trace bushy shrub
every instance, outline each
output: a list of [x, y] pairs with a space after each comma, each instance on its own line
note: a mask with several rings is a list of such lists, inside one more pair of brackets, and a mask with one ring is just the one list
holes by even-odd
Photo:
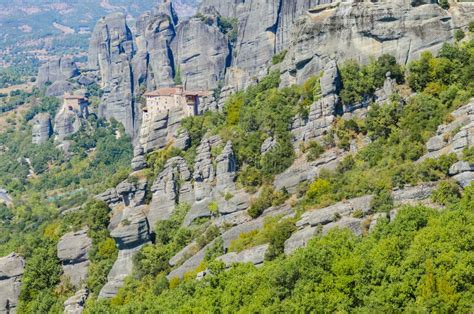
[[371, 208], [373, 212], [388, 212], [393, 209], [394, 205], [392, 196], [390, 192], [386, 190], [382, 190], [373, 197], [371, 204]]
[[284, 253], [284, 246], [285, 242], [291, 235], [296, 229], [295, 223], [290, 220], [283, 220], [277, 224], [277, 227], [275, 228], [275, 232], [271, 234], [269, 243], [269, 247], [265, 255], [265, 260], [272, 260]]
[[283, 204], [289, 196], [289, 193], [284, 189], [280, 191], [275, 191], [272, 186], [267, 185], [262, 188], [260, 193], [257, 198], [252, 200], [251, 204], [248, 210], [248, 214], [253, 218], [257, 218], [262, 214], [264, 210], [272, 206], [277, 206]]
[[272, 64], [275, 65], [281, 63], [284, 59], [287, 53], [287, 50], [284, 50], [276, 54], [272, 57]]
[[327, 194], [331, 193], [332, 189], [330, 182], [324, 179], [317, 179], [309, 185], [308, 189], [306, 193], [306, 198], [311, 202], [319, 203], [323, 201], [326, 196], [327, 198]]
[[465, 38], [465, 32], [460, 29], [459, 29], [455, 31], [454, 36], [454, 37], [456, 41], [460, 41]]
[[459, 186], [456, 182], [450, 181], [444, 181], [439, 184], [437, 188], [433, 193], [431, 197], [434, 202], [445, 206], [451, 204], [456, 204], [461, 197], [461, 191]]
[[324, 153], [324, 149], [319, 143], [315, 141], [311, 141], [305, 149], [305, 150], [307, 153], [306, 159], [311, 162], [316, 160]]

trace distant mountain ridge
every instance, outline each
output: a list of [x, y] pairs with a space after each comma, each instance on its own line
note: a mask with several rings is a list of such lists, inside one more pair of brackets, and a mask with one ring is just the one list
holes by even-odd
[[[30, 50], [43, 48], [54, 54], [61, 54], [69, 52], [79, 52], [87, 47], [88, 39], [93, 26], [99, 18], [113, 12], [122, 12], [134, 18], [158, 5], [163, 0], [72, 0], [64, 1], [42, 0], [0, 0], [0, 48], [6, 51], [1, 57], [7, 54], [14, 55], [16, 51], [23, 51], [26, 46]], [[177, 13], [182, 17], [190, 16], [195, 13], [200, 0], [173, 0]]]

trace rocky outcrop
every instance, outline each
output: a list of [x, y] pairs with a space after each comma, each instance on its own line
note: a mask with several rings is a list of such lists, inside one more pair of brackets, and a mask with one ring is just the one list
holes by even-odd
[[56, 81], [49, 86], [47, 87], [46, 92], [45, 91], [46, 96], [56, 97], [60, 97], [66, 93], [72, 93], [74, 89], [74, 85], [70, 82], [68, 81]]
[[[181, 120], [187, 116], [182, 107], [167, 111], [163, 111], [156, 107], [147, 108], [147, 111], [142, 114], [142, 124], [139, 131], [139, 145], [143, 150], [142, 154], [148, 153], [148, 152], [166, 147], [169, 144], [176, 142], [180, 143], [181, 148], [183, 145], [182, 141], [184, 141], [184, 146], [186, 146], [186, 139], [179, 138], [179, 129]], [[185, 137], [186, 133], [180, 134]]]
[[120, 250], [130, 249], [141, 245], [149, 241], [150, 231], [147, 219], [145, 213], [146, 207], [128, 207], [124, 209], [120, 223], [111, 231], [110, 235], [116, 241], [117, 245]]
[[342, 60], [353, 59], [363, 62], [367, 62], [370, 56], [379, 56], [385, 53], [395, 56], [399, 63], [404, 64], [418, 57], [423, 50], [430, 50], [434, 52], [440, 49], [443, 44], [452, 40], [454, 25], [449, 13], [436, 4], [425, 4], [413, 7], [408, 1], [394, 1], [358, 2], [341, 2], [331, 6], [317, 6], [309, 10], [307, 14], [298, 19], [292, 32], [290, 43], [290, 48], [282, 65], [283, 81], [284, 85], [304, 82], [309, 76], [319, 72], [330, 59]]
[[307, 162], [305, 155], [297, 159], [292, 166], [280, 174], [275, 176], [274, 185], [275, 189], [279, 190], [286, 188], [291, 193], [296, 192], [299, 184], [303, 182], [311, 182], [317, 177], [322, 169], [334, 170], [340, 162], [347, 154], [341, 150], [337, 149], [327, 151], [316, 160], [312, 162]]
[[[290, 254], [300, 247], [306, 246], [309, 241], [317, 234], [325, 234], [330, 230], [334, 228], [348, 228], [358, 235], [362, 234], [364, 230], [362, 217], [369, 215], [371, 211], [372, 196], [364, 196], [358, 198], [347, 200], [322, 209], [317, 209], [304, 213], [296, 224], [298, 229], [285, 243], [285, 254]], [[357, 216], [352, 218], [352, 215]]]
[[13, 200], [9, 193], [6, 189], [0, 187], [0, 204], [3, 204], [9, 207], [13, 205]]
[[80, 314], [83, 312], [85, 304], [86, 301], [88, 296], [88, 292], [86, 288], [81, 290], [77, 291], [77, 293], [73, 296], [67, 299], [64, 303], [64, 313], [67, 314]]
[[127, 133], [133, 135], [135, 131], [138, 113], [135, 107], [132, 68], [131, 63], [135, 50], [133, 40], [133, 36], [127, 24], [125, 15], [121, 13], [115, 13], [107, 16], [98, 21], [92, 34], [89, 51], [88, 67], [93, 70], [99, 70], [101, 79], [101, 86], [104, 92], [103, 96], [99, 109], [99, 115], [108, 119], [114, 118], [123, 124]]
[[215, 172], [211, 156], [211, 144], [208, 138], [204, 138], [197, 149], [194, 167], [193, 177], [194, 181], [194, 202], [184, 221], [184, 225], [188, 225], [195, 219], [202, 217], [209, 217], [211, 214], [208, 206], [212, 200], [212, 186], [215, 176]]
[[318, 209], [304, 213], [296, 224], [297, 228], [302, 228], [306, 226], [310, 226], [313, 227], [319, 225], [324, 225], [338, 220], [338, 217], [346, 216], [356, 211], [361, 211], [361, 213], [365, 215], [370, 213], [371, 207], [372, 196], [365, 196], [353, 199], [336, 204], [322, 209]]
[[232, 266], [232, 264], [239, 263], [251, 263], [254, 265], [261, 265], [264, 261], [265, 255], [267, 251], [269, 246], [268, 244], [264, 244], [259, 246], [244, 250], [240, 252], [231, 252], [222, 256], [217, 258], [217, 260], [221, 261], [228, 267]]
[[325, 208], [312, 210], [304, 213], [296, 224], [298, 229], [285, 243], [285, 254], [290, 254], [299, 248], [306, 246], [309, 241], [316, 235], [324, 235], [332, 229], [337, 228], [350, 230], [357, 235], [361, 235], [374, 229], [378, 221], [384, 218], [394, 219], [396, 214], [403, 205], [415, 205], [420, 203], [430, 205], [430, 197], [437, 187], [437, 183], [428, 183], [417, 186], [410, 186], [392, 191], [391, 195], [395, 208], [389, 213], [372, 213], [372, 204], [373, 196], [368, 195], [334, 204]]
[[134, 156], [131, 162], [131, 166], [133, 171], [138, 171], [143, 169], [147, 167], [144, 149], [140, 146], [136, 146], [134, 149]]
[[432, 194], [436, 189], [438, 183], [429, 183], [416, 186], [408, 186], [402, 189], [395, 189], [391, 195], [393, 199], [395, 206], [408, 205], [412, 205], [428, 199], [429, 199]]
[[298, 116], [295, 119], [292, 126], [292, 131], [293, 141], [296, 143], [307, 143], [314, 140], [318, 140], [321, 141], [323, 136], [328, 132], [338, 113], [337, 110], [337, 106], [339, 102], [339, 98], [338, 94], [342, 86], [342, 84], [336, 62], [335, 61], [331, 61], [325, 66], [323, 74], [320, 80], [321, 92], [321, 98], [311, 105], [309, 115], [305, 118]]
[[119, 251], [117, 259], [107, 277], [107, 282], [101, 290], [99, 294], [99, 298], [111, 298], [115, 296], [118, 292], [118, 290], [122, 287], [127, 276], [131, 275], [133, 268], [133, 256], [141, 249], [142, 245], [129, 249], [125, 249]]
[[171, 40], [176, 36], [175, 27], [178, 22], [178, 18], [170, 1], [160, 5], [151, 12], [148, 12], [140, 16], [137, 22], [137, 32], [135, 40], [137, 49], [137, 52], [133, 59], [133, 74], [136, 88], [143, 84], [150, 90], [160, 87], [166, 87], [174, 85], [175, 72], [171, 47]]
[[392, 95], [396, 92], [395, 87], [396, 89], [396, 80], [391, 77], [392, 74], [389, 72], [387, 72], [383, 87], [378, 90], [375, 92], [376, 102], [380, 104], [382, 104], [388, 101]]
[[146, 205], [138, 207], [127, 207], [117, 215], [119, 221], [116, 225], [112, 220], [110, 228], [113, 229], [110, 234], [112, 238], [116, 241], [119, 251], [117, 259], [107, 277], [108, 281], [101, 290], [99, 296], [101, 298], [110, 298], [116, 295], [118, 291], [123, 285], [126, 277], [131, 274], [133, 267], [133, 257], [141, 248], [145, 244], [149, 243], [151, 230], [145, 213], [147, 209]]
[[55, 141], [60, 142], [64, 141], [67, 137], [72, 135], [76, 133], [85, 125], [88, 114], [87, 108], [80, 108], [74, 107], [69, 105], [65, 102], [57, 113], [54, 119], [54, 127]]
[[88, 230], [85, 229], [75, 232], [68, 233], [62, 236], [57, 246], [57, 256], [61, 262], [64, 275], [74, 287], [78, 288], [82, 286], [86, 280], [89, 263], [88, 254], [92, 245], [92, 240], [88, 236]]
[[23, 275], [25, 266], [25, 262], [23, 258], [15, 253], [13, 253], [5, 257], [0, 258], [0, 313], [15, 313], [18, 300], [20, 294], [21, 276]]
[[147, 185], [147, 182], [145, 178], [135, 178], [133, 173], [130, 178], [122, 182], [115, 188], [111, 188], [100, 194], [96, 196], [96, 199], [103, 201], [108, 204], [109, 207], [113, 208], [119, 205], [128, 206], [139, 206], [144, 204]]
[[50, 138], [53, 133], [53, 129], [52, 127], [50, 115], [47, 113], [41, 113], [35, 116], [33, 120], [32, 131], [32, 144], [41, 144], [45, 142]]
[[166, 220], [170, 218], [175, 208], [178, 203], [186, 203], [190, 205], [194, 201], [193, 188], [190, 181], [191, 177], [191, 173], [184, 159], [180, 157], [175, 157], [168, 160], [163, 170], [158, 176], [151, 189], [153, 196], [148, 215], [148, 219], [151, 226], [155, 225], [157, 221]]
[[466, 161], [460, 161], [451, 166], [449, 170], [449, 174], [458, 182], [460, 186], [464, 188], [470, 185], [474, 180], [474, 165]]
[[438, 127], [436, 135], [428, 140], [427, 145], [428, 153], [420, 159], [422, 160], [428, 158], [436, 158], [442, 155], [447, 154], [454, 153], [460, 156], [465, 148], [471, 148], [474, 142], [474, 100], [471, 100], [468, 104], [458, 109], [451, 113], [452, 121], [451, 123], [442, 125]]
[[229, 44], [226, 36], [222, 33], [217, 24], [217, 16], [209, 16], [207, 21], [213, 21], [212, 23], [208, 23], [200, 17], [196, 17], [182, 23], [177, 27], [176, 34], [172, 44], [173, 46], [174, 57], [182, 82], [186, 89], [191, 90], [199, 90], [208, 91], [217, 88], [219, 83], [224, 80], [226, 68], [230, 59], [230, 53]]
[[[283, 206], [266, 209], [260, 218], [236, 225], [222, 233], [221, 237], [223, 241], [224, 250], [228, 249], [232, 241], [238, 238], [241, 234], [260, 229], [264, 226], [265, 219], [268, 217], [272, 217], [279, 216], [284, 217], [293, 214], [293, 211], [291, 207], [285, 205]], [[188, 272], [197, 268], [204, 259], [206, 251], [209, 248], [215, 243], [213, 241], [189, 258], [181, 265], [169, 273], [167, 277], [169, 279], [177, 277], [177, 278], [181, 278]], [[194, 251], [190, 250], [188, 252], [192, 253]]]
[[78, 75], [79, 73], [78, 69], [75, 63], [71, 59], [65, 58], [60, 58], [49, 61], [40, 66], [38, 73], [37, 80], [37, 85], [41, 87], [61, 81], [63, 82]]

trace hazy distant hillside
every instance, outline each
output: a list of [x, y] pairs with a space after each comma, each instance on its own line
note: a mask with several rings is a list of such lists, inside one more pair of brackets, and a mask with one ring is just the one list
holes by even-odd
[[[0, 60], [7, 61], [16, 54], [25, 50], [40, 49], [44, 49], [51, 53], [77, 53], [87, 46], [90, 32], [98, 19], [109, 12], [122, 11], [134, 17], [158, 4], [162, 0], [66, 0], [62, 1], [54, 0], [0, 0]], [[175, 0], [175, 6], [181, 16], [189, 16], [194, 14], [196, 6], [201, 0]]]

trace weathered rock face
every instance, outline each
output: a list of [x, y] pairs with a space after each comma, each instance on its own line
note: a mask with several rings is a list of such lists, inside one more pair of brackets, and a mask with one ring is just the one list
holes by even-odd
[[50, 115], [46, 113], [37, 114], [33, 120], [32, 133], [32, 144], [41, 144], [45, 142], [50, 138], [53, 133], [53, 129], [52, 127]]
[[166, 220], [170, 218], [175, 208], [178, 203], [186, 203], [190, 204], [194, 201], [193, 188], [190, 181], [191, 175], [185, 160], [180, 157], [175, 157], [168, 160], [163, 171], [159, 174], [152, 187], [153, 198], [149, 210], [148, 217], [151, 227], [155, 225], [157, 221]]
[[215, 176], [215, 172], [211, 156], [211, 145], [208, 138], [204, 138], [198, 147], [195, 162], [193, 175], [194, 183], [194, 202], [185, 219], [184, 224], [188, 225], [195, 219], [202, 217], [209, 217], [211, 214], [208, 206], [212, 200], [212, 186]]
[[309, 226], [313, 227], [319, 225], [324, 225], [338, 220], [338, 217], [346, 216], [358, 210], [362, 211], [365, 214], [369, 213], [371, 208], [371, 204], [372, 196], [365, 196], [365, 197], [354, 199], [348, 200], [347, 202], [343, 202], [321, 209], [319, 209], [304, 213], [301, 218], [296, 224], [297, 227], [302, 228], [306, 226]]
[[0, 313], [15, 313], [18, 300], [20, 292], [21, 278], [24, 272], [25, 262], [23, 258], [16, 254], [14, 253], [0, 259]]
[[101, 290], [99, 296], [101, 298], [110, 298], [116, 295], [119, 289], [123, 286], [125, 278], [130, 275], [133, 269], [133, 257], [141, 248], [145, 244], [149, 243], [151, 230], [146, 216], [147, 206], [140, 206], [138, 207], [127, 207], [120, 212], [120, 214], [114, 213], [114, 215], [119, 222], [115, 222], [113, 218], [108, 229], [113, 229], [111, 232], [111, 237], [114, 238], [119, 249], [118, 257], [108, 275], [108, 281]]
[[79, 73], [78, 69], [75, 63], [71, 59], [63, 58], [57, 58], [59, 59], [49, 61], [44, 64], [40, 66], [37, 79], [37, 85], [41, 87], [45, 86], [48, 83], [54, 83], [60, 81], [65, 81], [78, 75]]
[[142, 124], [139, 133], [139, 144], [142, 148], [144, 154], [154, 150], [163, 148], [168, 144], [174, 142], [176, 138], [175, 136], [178, 132], [181, 120], [187, 116], [183, 109], [170, 110], [165, 112], [158, 110], [159, 108], [151, 107], [153, 108], [148, 108], [147, 112], [144, 112], [142, 116]]
[[177, 28], [176, 38], [172, 42], [175, 61], [177, 65], [182, 81], [183, 85], [190, 90], [200, 90], [207, 91], [212, 90], [218, 86], [219, 82], [223, 81], [227, 65], [230, 59], [230, 53], [229, 44], [227, 38], [220, 30], [216, 21], [210, 25], [199, 18], [193, 18], [180, 24]]
[[70, 281], [72, 285], [78, 288], [87, 280], [87, 272], [89, 264], [88, 255], [90, 249], [92, 245], [92, 241], [87, 234], [88, 230], [85, 229], [80, 231], [68, 233], [61, 238], [57, 246], [57, 255], [62, 264], [64, 274]]
[[74, 90], [74, 85], [68, 81], [56, 81], [46, 88], [46, 96], [59, 97], [63, 96], [66, 93], [70, 93]]
[[451, 115], [454, 119], [450, 124], [439, 126], [435, 136], [428, 140], [427, 144], [428, 154], [422, 157], [422, 160], [426, 158], [436, 158], [444, 154], [454, 153], [460, 155], [464, 149], [472, 147], [474, 140], [474, 100], [471, 100], [468, 104], [454, 111]]
[[298, 185], [304, 181], [310, 182], [314, 180], [322, 169], [334, 170], [340, 162], [348, 153], [338, 149], [334, 149], [326, 152], [313, 162], [307, 162], [305, 156], [298, 158], [293, 165], [279, 175], [275, 176], [274, 187], [278, 190], [285, 188], [291, 193], [296, 192]]
[[174, 70], [173, 57], [170, 45], [171, 41], [175, 36], [175, 26], [179, 21], [171, 3], [165, 3], [157, 7], [154, 11], [146, 13], [139, 17], [137, 24], [137, 32], [135, 41], [137, 48], [137, 53], [133, 60], [133, 71], [136, 89], [145, 82], [148, 89], [153, 89], [157, 87], [166, 87], [174, 85]]
[[[267, 68], [271, 63], [272, 56], [277, 52], [276, 48], [278, 23], [280, 18], [281, 1], [276, 0], [270, 1], [263, 1], [254, 0], [250, 1], [238, 1], [238, 5], [228, 9], [234, 12], [227, 12], [228, 16], [233, 17], [237, 19], [237, 39], [234, 48], [231, 65], [227, 71], [224, 90], [224, 96], [233, 90], [240, 90], [246, 88], [258, 78], [265, 76], [267, 72]], [[223, 3], [218, 6], [220, 8], [227, 4]], [[228, 7], [233, 6], [227, 2]], [[227, 10], [223, 8], [223, 13]]]
[[134, 91], [131, 61], [134, 54], [134, 49], [133, 36], [127, 24], [125, 15], [121, 13], [114, 13], [99, 20], [93, 31], [90, 43], [88, 65], [91, 70], [100, 70], [101, 84], [104, 91], [104, 95], [99, 110], [99, 114], [108, 119], [113, 118], [122, 123], [128, 133], [133, 135], [137, 117], [137, 112], [135, 107], [133, 95]]
[[417, 186], [410, 186], [403, 189], [397, 189], [392, 192], [392, 196], [395, 206], [405, 205], [407, 204], [412, 205], [415, 203], [429, 199], [431, 195], [436, 189], [436, 183], [428, 183], [430, 184], [425, 184]]
[[[325, 234], [330, 230], [334, 228], [348, 228], [358, 235], [363, 234], [363, 223], [364, 219], [359, 218], [370, 214], [371, 208], [372, 196], [365, 196], [352, 199], [321, 209], [317, 209], [304, 213], [296, 224], [299, 230], [292, 235], [285, 243], [285, 254], [290, 254], [300, 247], [304, 247], [316, 234]], [[357, 218], [351, 216], [357, 212]]]
[[64, 313], [67, 314], [80, 314], [83, 312], [85, 304], [86, 301], [88, 296], [88, 292], [87, 289], [83, 289], [78, 291], [75, 295], [71, 297], [64, 302]]
[[225, 263], [226, 266], [229, 267], [236, 263], [251, 263], [255, 265], [262, 264], [264, 262], [265, 254], [268, 249], [269, 245], [265, 244], [242, 251], [237, 253], [233, 252], [229, 253], [217, 258], [219, 260]]
[[361, 62], [367, 62], [370, 56], [378, 56], [384, 53], [394, 55], [399, 62], [403, 64], [418, 57], [422, 50], [437, 51], [444, 43], [452, 40], [453, 26], [452, 19], [448, 12], [435, 4], [427, 4], [414, 7], [407, 1], [380, 1], [374, 2], [340, 3], [336, 5], [315, 7], [305, 16], [298, 20], [294, 29], [289, 50], [282, 67], [283, 73], [283, 85], [301, 83], [307, 79], [309, 75], [319, 72], [330, 59], [344, 60], [349, 59], [355, 59]]
[[[222, 233], [221, 237], [224, 243], [224, 249], [227, 250], [232, 240], [237, 239], [242, 234], [262, 228], [267, 217], [282, 216], [293, 214], [291, 207], [287, 206], [282, 206], [275, 208], [270, 208], [264, 211], [263, 215], [257, 219], [245, 222], [237, 225]], [[206, 250], [213, 245], [214, 241], [213, 241], [189, 258], [180, 266], [169, 273], [167, 277], [169, 279], [177, 277], [182, 278], [186, 272], [193, 270], [198, 267], [200, 263], [204, 260]], [[255, 256], [261, 256], [262, 250], [260, 253]], [[242, 259], [243, 255], [241, 255]]]
[[99, 298], [111, 298], [115, 296], [123, 285], [126, 277], [132, 273], [133, 267], [133, 256], [140, 250], [142, 246], [138, 246], [131, 249], [125, 249], [119, 251], [117, 259], [108, 275], [108, 281], [105, 285], [101, 290], [99, 294]]
[[126, 180], [122, 182], [115, 188], [111, 188], [100, 194], [96, 196], [96, 199], [103, 201], [110, 207], [113, 208], [119, 205], [128, 206], [139, 206], [144, 204], [147, 185], [146, 179], [140, 178], [135, 181], [131, 182], [131, 180]]
[[313, 140], [321, 140], [324, 135], [328, 132], [337, 114], [337, 106], [339, 102], [339, 96], [337, 95], [341, 88], [342, 84], [336, 62], [331, 60], [324, 68], [324, 72], [320, 80], [321, 92], [321, 98], [312, 105], [308, 117], [304, 119], [298, 116], [293, 123], [292, 130], [293, 139], [295, 143], [307, 143]]
[[150, 231], [147, 219], [145, 213], [146, 208], [142, 207], [126, 207], [124, 210], [120, 223], [111, 231], [111, 236], [116, 241], [117, 245], [120, 250], [130, 249], [141, 245], [149, 241], [149, 233]]
[[80, 130], [83, 125], [83, 116], [81, 112], [75, 109], [67, 107], [68, 106], [63, 106], [56, 115], [54, 121], [54, 126], [55, 140], [61, 142], [67, 137], [76, 133]]
[[466, 161], [460, 161], [451, 166], [449, 173], [453, 178], [455, 180], [464, 188], [470, 185], [473, 180], [474, 182], [474, 165], [473, 165]]

